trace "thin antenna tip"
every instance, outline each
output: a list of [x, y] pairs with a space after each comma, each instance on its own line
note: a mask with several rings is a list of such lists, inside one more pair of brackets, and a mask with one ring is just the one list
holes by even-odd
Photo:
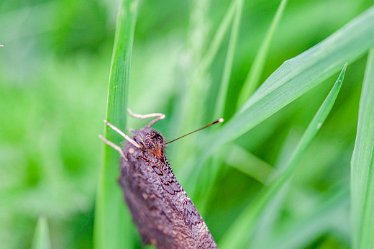
[[166, 142], [166, 144], [168, 144], [186, 136], [201, 130], [211, 126], [215, 124], [224, 122], [224, 119], [222, 118], [220, 118], [216, 120], [198, 129], [188, 133], [184, 135], [170, 141]]

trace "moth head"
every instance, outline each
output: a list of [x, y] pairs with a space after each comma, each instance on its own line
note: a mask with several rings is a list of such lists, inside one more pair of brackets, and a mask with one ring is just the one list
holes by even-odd
[[158, 158], [162, 158], [165, 144], [164, 139], [161, 134], [152, 128], [148, 127], [146, 127], [142, 129], [134, 132], [134, 140], [142, 147], [140, 148], [149, 152]]

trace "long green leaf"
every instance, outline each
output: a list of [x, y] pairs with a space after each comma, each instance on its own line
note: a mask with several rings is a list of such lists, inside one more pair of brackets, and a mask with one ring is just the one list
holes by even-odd
[[218, 131], [211, 135], [204, 145], [204, 148], [209, 148], [205, 154], [210, 154], [223, 144], [233, 140], [254, 127], [290, 103], [316, 86], [320, 84], [323, 80], [332, 75], [346, 62], [351, 62], [367, 51], [374, 43], [374, 6], [326, 39], [314, 47], [294, 58], [287, 61], [282, 65], [273, 73], [235, 116]]
[[264, 241], [260, 248], [272, 248], [283, 249], [304, 248], [333, 227], [337, 220], [342, 220], [342, 216], [346, 216], [348, 203], [348, 192], [346, 188], [345, 190], [331, 196], [316, 210], [311, 212], [311, 214], [304, 218], [293, 221], [292, 223], [285, 226], [280, 233], [280, 234], [272, 236], [272, 240]]
[[333, 87], [306, 130], [294, 152], [290, 159], [286, 168], [277, 179], [270, 184], [269, 188], [266, 189], [251, 206], [247, 207], [237, 219], [222, 239], [220, 248], [244, 248], [248, 241], [250, 235], [252, 235], [257, 221], [268, 203], [275, 198], [277, 194], [281, 192], [292, 177], [296, 169], [301, 164], [297, 164], [301, 156], [313, 139], [330, 112], [335, 102], [343, 81], [346, 68], [345, 64], [340, 74]]
[[[226, 101], [227, 94], [229, 86], [233, 63], [235, 51], [237, 40], [239, 34], [239, 30], [241, 15], [243, 7], [243, 0], [235, 0], [235, 17], [232, 26], [229, 42], [228, 49], [225, 61], [224, 69], [219, 90], [217, 101], [215, 108], [215, 117], [224, 115], [224, 109]], [[206, 186], [200, 186], [198, 192], [202, 194], [199, 195], [197, 199], [200, 204], [200, 212], [204, 213], [210, 198], [214, 183], [215, 182], [220, 164], [218, 158], [214, 158], [209, 166], [208, 166], [201, 172], [209, 174], [201, 174], [203, 179], [201, 182]], [[204, 189], [204, 191], [200, 191], [200, 189]]]
[[49, 231], [47, 221], [45, 217], [40, 217], [38, 220], [37, 226], [35, 232], [32, 245], [32, 249], [50, 249], [51, 247], [51, 245], [49, 235]]
[[223, 18], [221, 23], [220, 23], [211, 43], [209, 45], [208, 50], [204, 56], [200, 66], [204, 69], [205, 69], [209, 67], [213, 61], [222, 43], [229, 27], [230, 23], [232, 20], [236, 9], [236, 5], [237, 5], [235, 1], [232, 1], [228, 9], [228, 10]]
[[356, 140], [351, 163], [351, 187], [352, 205], [353, 227], [353, 248], [373, 248], [374, 224], [374, 49], [372, 49], [369, 54], [362, 91], [360, 103], [358, 124]]
[[255, 58], [252, 66], [247, 76], [241, 91], [238, 101], [238, 105], [240, 106], [245, 103], [245, 102], [252, 94], [258, 85], [265, 63], [266, 59], [274, 33], [277, 27], [285, 9], [288, 0], [281, 0], [280, 4], [269, 28], [266, 34], [263, 42]]
[[218, 153], [218, 157], [225, 161], [225, 162], [238, 170], [264, 184], [266, 183], [273, 170], [272, 166], [265, 162], [260, 159], [239, 146], [234, 144], [230, 144], [229, 146], [225, 146], [221, 153]]
[[[133, 233], [132, 228], [130, 215], [126, 210], [124, 201], [117, 180], [119, 173], [119, 158], [118, 153], [108, 146], [105, 146], [104, 153], [104, 160], [100, 170], [99, 181], [96, 204], [95, 225], [95, 248], [99, 249], [112, 248], [131, 248], [133, 240], [131, 237]], [[138, 0], [124, 0], [120, 2], [120, 7], [117, 20], [116, 32], [110, 71], [107, 111], [107, 119], [124, 131], [126, 122], [127, 93], [129, 78], [134, 32], [137, 14]], [[121, 142], [121, 138], [112, 131], [107, 128], [105, 130], [105, 137], [118, 144]]]
[[225, 103], [229, 85], [233, 62], [235, 51], [239, 30], [241, 14], [243, 7], [243, 0], [236, 0], [236, 14], [233, 23], [229, 42], [227, 54], [221, 83], [216, 106], [215, 111], [215, 116], [223, 115]]

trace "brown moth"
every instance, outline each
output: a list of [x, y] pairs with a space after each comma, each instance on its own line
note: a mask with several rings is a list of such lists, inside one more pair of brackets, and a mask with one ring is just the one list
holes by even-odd
[[[143, 115], [135, 114], [129, 111], [130, 115], [139, 118], [157, 117], [142, 129], [133, 132], [132, 139], [110, 123], [105, 121], [106, 124], [125, 138], [127, 142], [123, 148], [112, 143], [101, 136], [100, 138], [106, 143], [118, 151], [121, 155], [121, 172], [119, 181], [124, 193], [124, 198], [129, 208], [144, 245], [151, 244], [159, 249], [200, 248], [204, 249], [213, 248], [218, 248], [203, 219], [187, 194], [177, 180], [169, 164], [165, 154], [165, 145], [180, 138], [178, 138], [166, 143], [162, 135], [151, 127], [157, 121], [164, 118], [165, 115], [158, 113]], [[182, 137], [224, 120], [220, 119], [197, 130], [187, 134]]]

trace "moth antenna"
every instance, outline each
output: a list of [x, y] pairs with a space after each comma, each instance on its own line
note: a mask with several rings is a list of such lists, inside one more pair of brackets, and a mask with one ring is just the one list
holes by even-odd
[[159, 113], [141, 114], [139, 114], [132, 112], [132, 110], [128, 108], [128, 114], [133, 117], [136, 118], [141, 119], [145, 119], [153, 117], [157, 117], [147, 124], [147, 127], [151, 127], [152, 125], [160, 120], [165, 118], [166, 117], [165, 114]]
[[100, 133], [99, 138], [100, 139], [106, 144], [114, 149], [120, 153], [121, 157], [125, 158], [125, 156], [121, 148], [122, 147], [120, 147], [107, 139], [103, 136]]
[[211, 126], [215, 124], [224, 122], [224, 119], [222, 118], [220, 118], [200, 128], [183, 135], [172, 140], [165, 143], [166, 144], [168, 144], [180, 139], [184, 137], [194, 133], [198, 131], [202, 130]]
[[106, 120], [104, 120], [105, 125], [106, 125], [116, 132], [124, 138], [129, 142], [135, 146], [135, 147], [140, 148], [141, 148], [141, 146], [131, 138], [124, 133], [117, 127], [110, 123]]

